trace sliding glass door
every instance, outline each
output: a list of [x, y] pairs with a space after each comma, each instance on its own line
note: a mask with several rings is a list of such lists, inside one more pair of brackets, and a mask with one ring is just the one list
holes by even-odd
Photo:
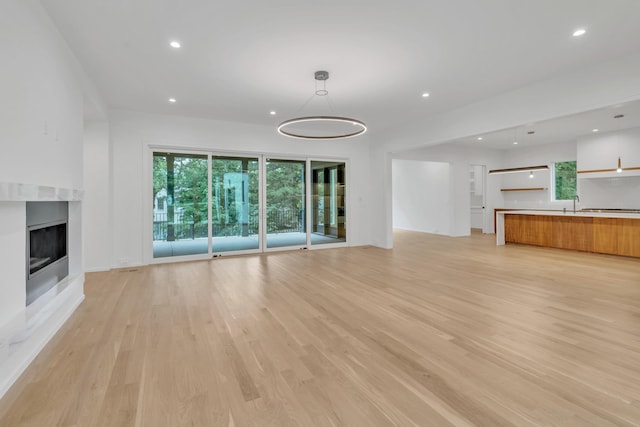
[[346, 216], [345, 195], [346, 186], [345, 179], [345, 172], [346, 168], [344, 162], [324, 161], [311, 161], [312, 196], [311, 245], [319, 245], [346, 242], [346, 225], [345, 220]]
[[165, 259], [173, 257], [186, 257], [199, 258], [233, 253], [237, 254], [315, 246], [346, 242], [346, 211], [345, 184], [346, 168], [345, 162], [272, 158], [262, 156], [220, 155], [213, 153], [180, 153], [159, 151], [152, 153], [153, 165], [152, 183], [153, 189], [152, 218], [153, 230], [152, 255], [154, 259]]
[[265, 203], [266, 219], [265, 223], [266, 237], [266, 248], [303, 247], [307, 245], [306, 208], [306, 161], [302, 160], [267, 159], [265, 163], [266, 194]]
[[259, 158], [214, 156], [211, 163], [212, 213], [212, 249], [214, 253], [259, 250]]
[[155, 152], [153, 156], [153, 257], [158, 258], [202, 254], [208, 253], [208, 200], [207, 189], [208, 159], [206, 155], [163, 153]]

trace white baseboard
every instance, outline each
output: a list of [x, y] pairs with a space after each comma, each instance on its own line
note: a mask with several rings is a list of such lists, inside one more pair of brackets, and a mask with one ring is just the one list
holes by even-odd
[[85, 273], [102, 272], [110, 271], [112, 268], [113, 267], [105, 266], [107, 267], [88, 268], [86, 268], [84, 269]]

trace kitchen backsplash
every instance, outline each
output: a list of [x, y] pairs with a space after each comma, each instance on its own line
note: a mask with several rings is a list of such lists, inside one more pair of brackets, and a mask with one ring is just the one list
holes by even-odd
[[578, 184], [578, 191], [581, 199], [580, 208], [586, 208], [635, 209], [640, 209], [640, 176], [634, 177], [589, 178], [580, 178]]

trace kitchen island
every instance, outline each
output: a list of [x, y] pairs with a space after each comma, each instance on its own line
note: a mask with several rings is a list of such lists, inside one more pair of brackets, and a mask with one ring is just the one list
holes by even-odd
[[608, 254], [636, 257], [640, 257], [640, 213], [611, 212], [559, 211], [514, 210], [496, 212], [496, 245], [503, 245], [507, 243], [516, 243]]

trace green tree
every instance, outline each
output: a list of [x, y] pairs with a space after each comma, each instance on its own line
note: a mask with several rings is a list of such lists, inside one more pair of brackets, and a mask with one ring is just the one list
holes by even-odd
[[297, 227], [300, 222], [304, 220], [304, 205], [305, 201], [304, 190], [305, 185], [304, 178], [305, 164], [297, 161], [278, 160], [267, 162], [267, 204], [268, 232], [276, 232], [282, 230], [289, 230]]
[[174, 165], [175, 187], [175, 199], [174, 204], [181, 209], [183, 216], [183, 221], [195, 224], [199, 224], [206, 223], [208, 214], [207, 199], [207, 161], [206, 156], [190, 157], [176, 157]]
[[[259, 168], [257, 159], [221, 157], [213, 157], [211, 165], [212, 187], [212, 222], [214, 226], [214, 235], [256, 234], [258, 230], [259, 216]], [[176, 229], [181, 229], [177, 225], [192, 225], [197, 228], [196, 237], [206, 237], [208, 212], [207, 197], [207, 156], [154, 153], [153, 162], [153, 193], [154, 199], [163, 189], [168, 190], [168, 162], [173, 163], [173, 175], [174, 189], [173, 194], [167, 194], [176, 213], [175, 217]], [[270, 232], [294, 228], [303, 220], [304, 210], [304, 177], [305, 165], [296, 161], [279, 160], [267, 162], [267, 174], [268, 178], [267, 191], [269, 227]], [[228, 188], [224, 181], [227, 173], [245, 173], [248, 179], [248, 218], [238, 218], [238, 206], [242, 201], [235, 200], [237, 189]], [[177, 238], [184, 237], [177, 231]]]
[[554, 171], [555, 175], [555, 196], [556, 200], [571, 200], [576, 195], [577, 173], [577, 161], [571, 161], [567, 162], [556, 162]]
[[167, 184], [166, 157], [163, 155], [159, 155], [154, 152], [153, 161], [153, 198], [155, 199], [160, 191], [167, 188]]

